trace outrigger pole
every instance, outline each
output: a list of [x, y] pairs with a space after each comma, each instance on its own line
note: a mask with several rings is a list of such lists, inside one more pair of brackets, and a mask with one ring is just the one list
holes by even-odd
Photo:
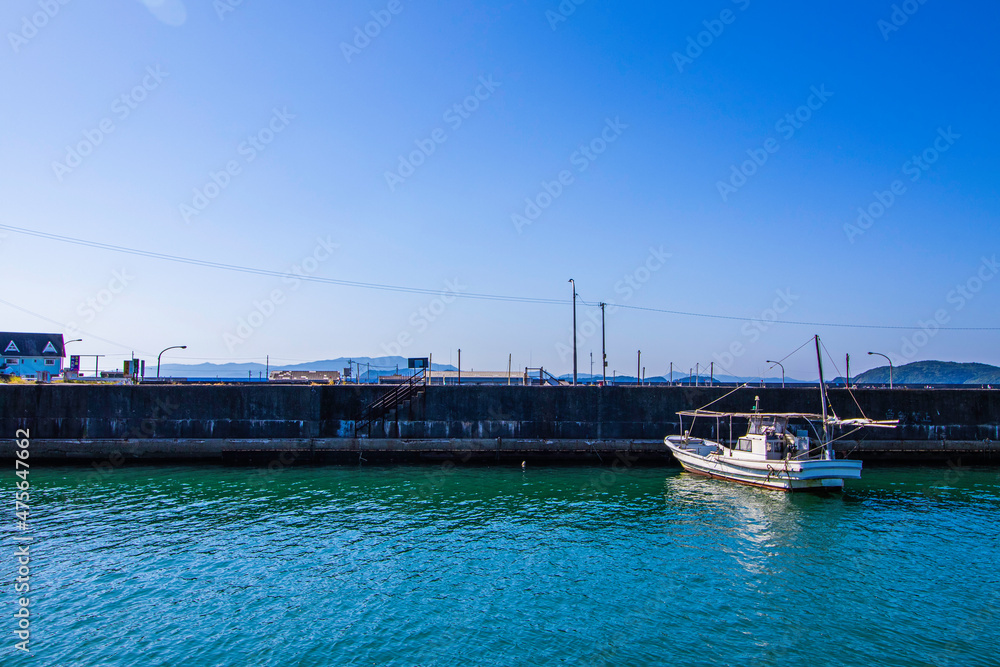
[[827, 395], [823, 375], [823, 370], [822, 359], [820, 349], [820, 341], [817, 334], [814, 337], [816, 347], [819, 375], [820, 392], [821, 392], [823, 427], [823, 441], [824, 447], [828, 446], [830, 441], [828, 433], [827, 416]]

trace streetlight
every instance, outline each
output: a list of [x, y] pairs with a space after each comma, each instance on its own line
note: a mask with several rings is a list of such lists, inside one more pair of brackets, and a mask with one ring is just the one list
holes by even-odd
[[157, 378], [160, 379], [160, 368], [161, 358], [163, 353], [171, 349], [186, 349], [187, 345], [182, 345], [178, 346], [173, 346], [166, 348], [160, 352], [158, 356], [157, 369]]
[[608, 365], [606, 352], [605, 335], [605, 309], [606, 303], [600, 302], [602, 326], [602, 369], [603, 385], [607, 386], [606, 371]]
[[575, 288], [575, 283], [574, 279], [569, 279], [568, 282], [572, 283], [573, 287], [573, 385], [577, 385], [577, 345], [576, 322], [576, 298], [577, 294]]
[[782, 388], [786, 387], [785, 386], [785, 370], [781, 362], [769, 360], [767, 360], [766, 363], [775, 364], [781, 367], [782, 377]]
[[869, 351], [867, 355], [872, 355], [881, 356], [885, 358], [889, 363], [889, 379], [890, 389], [893, 389], [893, 367], [891, 359], [886, 355], [881, 353], [877, 353]]

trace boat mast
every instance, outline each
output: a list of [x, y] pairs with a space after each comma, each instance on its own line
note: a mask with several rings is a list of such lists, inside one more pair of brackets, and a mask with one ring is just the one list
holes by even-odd
[[818, 335], [814, 336], [816, 347], [822, 408], [823, 428], [823, 445], [825, 449], [829, 444], [829, 440], [827, 420], [827, 393], [823, 376], [823, 368], [820, 347], [820, 341]]

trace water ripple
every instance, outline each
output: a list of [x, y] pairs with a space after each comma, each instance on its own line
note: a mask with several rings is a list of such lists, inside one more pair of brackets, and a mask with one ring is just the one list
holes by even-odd
[[32, 471], [36, 540], [33, 546], [33, 658], [1, 652], [3, 665], [160, 665], [497, 664], [638, 665], [649, 664], [997, 664], [1000, 597], [997, 471], [965, 469], [945, 479], [937, 470], [869, 470], [840, 497], [788, 495], [723, 483], [668, 470], [597, 471], [586, 469], [452, 469], [434, 468], [290, 468], [273, 473], [227, 468], [125, 468], [97, 481], [86, 471], [68, 468]]

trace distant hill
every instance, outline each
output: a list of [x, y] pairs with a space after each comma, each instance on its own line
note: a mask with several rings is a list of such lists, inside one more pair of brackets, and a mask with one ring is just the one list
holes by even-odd
[[[947, 384], [992, 385], [1000, 385], [1000, 367], [979, 363], [966, 363], [935, 361], [921, 361], [894, 367], [892, 372], [894, 384], [935, 385]], [[889, 366], [882, 366], [852, 377], [852, 384], [889, 384]], [[842, 384], [844, 378], [838, 378]]]

